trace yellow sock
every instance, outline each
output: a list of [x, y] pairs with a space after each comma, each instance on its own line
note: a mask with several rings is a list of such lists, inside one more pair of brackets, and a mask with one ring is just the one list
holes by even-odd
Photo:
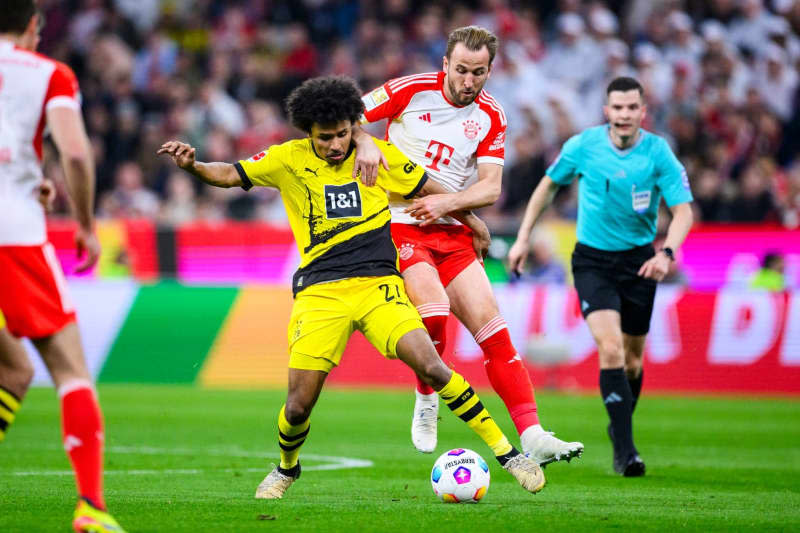
[[308, 434], [310, 427], [310, 420], [308, 419], [296, 426], [291, 425], [287, 420], [285, 416], [285, 404], [281, 409], [279, 415], [278, 420], [280, 455], [281, 456], [280, 465], [282, 469], [291, 469], [297, 464], [300, 449]]
[[513, 448], [505, 436], [484, 407], [478, 396], [466, 380], [461, 375], [454, 371], [449, 382], [438, 393], [453, 413], [463, 420], [490, 447], [496, 456], [500, 457], [510, 453]]
[[18, 399], [12, 394], [0, 386], [0, 441], [4, 440], [6, 431], [15, 419], [15, 412], [19, 409], [20, 403]]

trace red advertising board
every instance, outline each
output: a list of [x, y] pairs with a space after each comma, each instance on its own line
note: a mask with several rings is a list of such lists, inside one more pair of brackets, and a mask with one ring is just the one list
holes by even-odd
[[[735, 289], [712, 292], [695, 292], [667, 286], [660, 287], [645, 354], [646, 386], [651, 391], [739, 392], [775, 394], [800, 394], [800, 292], [773, 293]], [[574, 389], [596, 390], [598, 378], [596, 351], [587, 327], [579, 314], [574, 290], [568, 287], [521, 285], [495, 287], [502, 312], [507, 320], [515, 346], [523, 354], [529, 351], [541, 359], [550, 351], [553, 359], [563, 358], [562, 363], [546, 366], [527, 363], [535, 385]], [[367, 384], [393, 385], [413, 383], [410, 371], [397, 361], [387, 362], [358, 334], [351, 341], [341, 366], [333, 371], [327, 382], [352, 385]], [[444, 357], [475, 386], [489, 387], [480, 351], [466, 330], [451, 318], [449, 344]]]

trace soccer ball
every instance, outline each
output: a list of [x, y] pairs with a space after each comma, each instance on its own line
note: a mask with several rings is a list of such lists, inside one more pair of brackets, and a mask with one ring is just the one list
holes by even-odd
[[433, 491], [443, 503], [477, 503], [486, 495], [490, 482], [490, 474], [488, 465], [480, 455], [470, 449], [453, 449], [444, 453], [436, 460], [431, 473], [431, 480]]

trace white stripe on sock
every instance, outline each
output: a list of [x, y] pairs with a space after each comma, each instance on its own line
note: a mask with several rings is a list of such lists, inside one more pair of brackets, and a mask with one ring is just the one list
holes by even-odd
[[60, 399], [72, 392], [83, 389], [89, 389], [96, 394], [94, 387], [91, 381], [84, 379], [74, 379], [68, 381], [64, 383], [58, 388], [58, 394]]
[[478, 344], [482, 343], [496, 333], [507, 327], [505, 320], [502, 317], [498, 316], [490, 321], [475, 334], [474, 338]]

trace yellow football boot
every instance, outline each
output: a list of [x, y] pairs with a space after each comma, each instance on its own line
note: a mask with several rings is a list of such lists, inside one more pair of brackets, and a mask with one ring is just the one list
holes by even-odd
[[125, 533], [122, 528], [110, 514], [94, 507], [82, 498], [79, 502], [74, 514], [73, 527], [74, 531], [78, 533]]

